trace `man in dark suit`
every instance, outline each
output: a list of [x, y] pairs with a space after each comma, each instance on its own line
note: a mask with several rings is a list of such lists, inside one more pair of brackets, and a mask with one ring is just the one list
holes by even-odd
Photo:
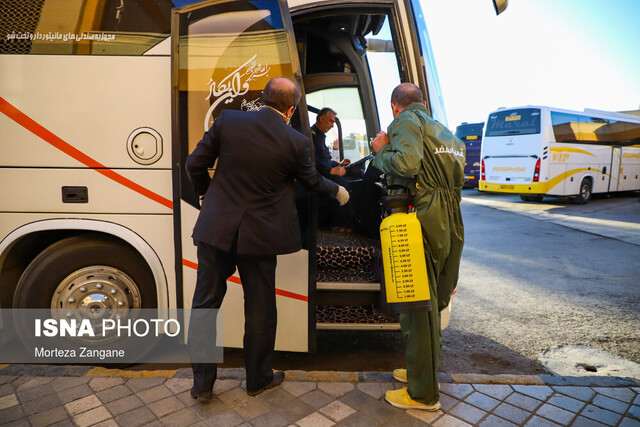
[[[252, 396], [279, 384], [284, 376], [283, 372], [273, 372], [270, 365], [274, 349], [277, 319], [275, 289], [275, 275], [277, 255], [296, 252], [302, 248], [293, 183], [295, 177], [308, 189], [337, 198], [342, 205], [348, 201], [348, 192], [342, 187], [322, 177], [312, 166], [308, 139], [287, 125], [301, 96], [296, 84], [285, 78], [277, 78], [269, 81], [262, 94], [263, 107], [256, 112], [226, 110], [222, 112], [186, 160], [186, 171], [197, 194], [205, 196], [192, 236], [197, 246], [198, 258], [197, 282], [191, 309], [205, 308], [210, 309], [219, 308], [226, 292], [226, 280], [238, 268], [243, 287], [245, 306], [245, 333], [243, 341], [247, 376], [246, 383], [247, 393]], [[217, 372], [216, 363], [193, 363], [194, 383], [191, 393], [192, 398], [210, 400]], [[210, 179], [208, 171], [218, 161], [214, 177]], [[197, 349], [198, 343], [191, 343], [192, 356]], [[190, 338], [194, 330], [190, 327]]]

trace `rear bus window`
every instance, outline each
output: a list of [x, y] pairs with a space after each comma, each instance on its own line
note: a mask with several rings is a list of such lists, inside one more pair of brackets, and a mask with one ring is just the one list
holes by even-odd
[[540, 134], [540, 109], [527, 108], [529, 109], [509, 110], [495, 112], [490, 115], [487, 123], [485, 137], [510, 136], [517, 135], [536, 134]]

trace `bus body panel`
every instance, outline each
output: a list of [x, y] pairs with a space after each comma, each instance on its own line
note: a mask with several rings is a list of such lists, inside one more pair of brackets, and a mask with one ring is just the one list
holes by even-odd
[[[302, 250], [293, 254], [278, 256], [276, 272], [276, 300], [278, 311], [278, 325], [287, 326], [278, 328], [276, 335], [276, 349], [290, 351], [308, 351], [307, 333], [308, 329], [308, 302], [309, 298], [308, 277], [308, 251]], [[222, 307], [224, 345], [228, 347], [242, 347], [242, 339], [244, 331], [244, 316], [243, 295], [241, 281], [237, 270], [227, 282], [227, 292]], [[181, 204], [182, 228], [182, 254], [183, 294], [185, 308], [190, 308], [195, 288], [197, 267], [197, 249], [191, 237], [193, 226], [197, 218], [199, 211], [182, 200]]]
[[576, 194], [583, 179], [588, 178], [592, 180], [592, 193], [603, 193], [609, 191], [609, 166], [612, 152], [611, 147], [601, 146], [588, 146], [578, 147], [560, 143], [551, 142], [550, 159], [552, 168], [562, 173], [550, 173], [547, 180], [558, 183], [549, 194], [556, 195]]
[[[3, 184], [0, 188], [0, 211], [9, 212], [87, 213], [104, 214], [171, 214], [171, 209], [164, 204], [170, 204], [172, 180], [171, 172], [164, 170], [130, 170], [108, 169], [112, 173], [126, 180], [123, 184], [92, 169], [69, 169], [47, 168], [37, 170], [37, 180], [35, 178], [36, 170], [32, 168], [0, 168], [0, 182], [13, 184]], [[75, 189], [65, 187], [85, 187], [87, 195], [87, 202], [63, 202], [63, 193], [67, 194], [67, 200], [74, 200], [73, 195]], [[133, 182], [137, 185], [165, 200], [163, 204], [134, 190]], [[37, 194], [39, 197], [25, 197], [25, 194]]]
[[[1, 55], [0, 67], [0, 96], [33, 121], [82, 154], [106, 167], [113, 168], [171, 168], [171, 132], [170, 95], [170, 58], [159, 56], [140, 56], [122, 57], [82, 55]], [[64, 148], [58, 148], [32, 133], [36, 124], [28, 123], [28, 129], [3, 116], [0, 122], [0, 133], [4, 136], [0, 145], [0, 165], [26, 167], [86, 167]], [[134, 153], [127, 144], [137, 144], [135, 131], [141, 128], [156, 130], [159, 140], [157, 146], [147, 143], [155, 137], [147, 133], [138, 138], [147, 145], [136, 162]], [[146, 161], [155, 155], [157, 159], [150, 164]], [[171, 192], [171, 185], [166, 191]]]
[[631, 146], [626, 146], [621, 148], [620, 153], [620, 159], [621, 165], [619, 169], [622, 179], [620, 181], [621, 190], [625, 191], [628, 189], [635, 189], [640, 188], [640, 145], [633, 145]]

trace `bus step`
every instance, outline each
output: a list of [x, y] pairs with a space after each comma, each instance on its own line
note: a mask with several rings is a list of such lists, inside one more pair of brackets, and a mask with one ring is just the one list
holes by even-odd
[[343, 233], [323, 230], [319, 230], [317, 234], [317, 261], [318, 269], [366, 268], [370, 271], [374, 254], [380, 247], [380, 242], [373, 239], [358, 235], [354, 233]]
[[365, 330], [372, 331], [370, 330], [389, 331], [401, 331], [400, 323], [369, 324], [371, 323], [316, 323], [316, 330], [335, 330], [350, 331]]
[[351, 306], [322, 306], [316, 307], [316, 325], [333, 325], [344, 325], [340, 328], [334, 327], [331, 329], [354, 329], [354, 325], [372, 325], [365, 328], [368, 329], [385, 329], [384, 325], [396, 324], [398, 322], [397, 318], [391, 315], [386, 315], [380, 312], [371, 304], [367, 305]]
[[376, 292], [380, 292], [380, 283], [376, 282], [348, 282], [326, 281], [318, 281], [316, 284], [316, 290], [321, 291], [353, 291]]
[[370, 266], [364, 267], [365, 266], [358, 268], [318, 268], [316, 272], [316, 279], [318, 283], [327, 282], [358, 283], [370, 283], [370, 284], [378, 282], [378, 281]]

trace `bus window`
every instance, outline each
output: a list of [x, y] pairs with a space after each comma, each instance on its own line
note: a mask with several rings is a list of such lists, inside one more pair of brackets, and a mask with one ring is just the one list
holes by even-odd
[[420, 54], [420, 58], [426, 79], [425, 87], [427, 91], [424, 96], [428, 99], [428, 107], [433, 118], [446, 126], [447, 120], [441, 88], [435, 62], [433, 51], [431, 45], [420, 0], [412, 0], [411, 3], [414, 20], [418, 30], [417, 36], [419, 41]]
[[401, 80], [398, 54], [396, 47], [400, 45], [394, 41], [395, 30], [390, 9], [360, 11], [352, 9], [343, 10], [332, 8], [307, 15], [293, 16], [294, 26], [304, 83], [309, 105], [318, 108], [329, 107], [336, 111], [342, 125], [342, 156], [356, 162], [370, 155], [369, 141], [382, 129], [386, 129], [392, 118], [389, 102], [391, 91]]
[[565, 142], [599, 144], [612, 145], [630, 145], [637, 144], [640, 139], [640, 124], [621, 120], [587, 116], [582, 115], [551, 111], [550, 112], [554, 135], [557, 142]]
[[593, 143], [601, 143], [610, 144], [612, 143], [609, 123], [608, 119], [583, 116], [582, 115], [580, 125], [580, 136], [578, 140]]
[[579, 132], [579, 116], [575, 114], [564, 113], [551, 111], [550, 113], [553, 130], [556, 142], [572, 142], [577, 141]]
[[371, 36], [367, 37], [367, 52], [366, 56], [371, 76], [380, 123], [380, 129], [385, 130], [393, 119], [392, 110], [390, 106], [391, 93], [395, 87], [401, 83], [400, 78], [398, 64], [398, 57], [393, 43], [388, 20], [385, 21], [381, 30], [376, 36]]
[[[0, 34], [6, 35], [6, 42], [0, 44], [0, 54], [59, 54], [63, 55], [76, 54], [105, 55], [141, 55], [170, 36], [170, 11], [174, 6], [173, 2], [167, 0], [154, 2], [135, 0], [108, 0], [97, 2], [43, 0], [39, 1], [10, 1], [2, 5], [8, 9], [0, 23]], [[25, 7], [29, 9], [29, 13], [24, 12]]]
[[[174, 77], [178, 90], [178, 103], [177, 128], [180, 136], [181, 162], [185, 161], [187, 154], [193, 150], [213, 121], [224, 109], [255, 110], [261, 107], [261, 93], [267, 82], [273, 77], [286, 76], [293, 77], [298, 65], [289, 50], [289, 32], [281, 15], [280, 6], [277, 0], [265, 0], [255, 4], [249, 1], [232, 1], [211, 5], [196, 5], [177, 15], [179, 22], [173, 37], [179, 54], [173, 58], [177, 66], [177, 73]], [[197, 207], [197, 198], [191, 192], [191, 185], [182, 185], [183, 197]]]
[[[613, 132], [615, 136], [616, 141], [620, 144], [629, 146], [634, 145], [640, 145], [640, 123], [626, 122], [617, 122]], [[618, 131], [617, 128], [622, 128], [623, 130]]]
[[[344, 158], [354, 161], [360, 159], [369, 154], [369, 150], [367, 142], [367, 131], [358, 90], [357, 88], [334, 88], [330, 89], [326, 89], [307, 94], [307, 104], [320, 108], [327, 106], [333, 109], [339, 118], [342, 126], [343, 142], [343, 153]], [[334, 143], [337, 135], [337, 130], [334, 125], [333, 131], [335, 135], [327, 135], [326, 142], [332, 152], [338, 151]]]
[[524, 109], [499, 111], [490, 115], [487, 123], [487, 127], [485, 137], [491, 137], [515, 135], [540, 134], [540, 109], [526, 108]]

